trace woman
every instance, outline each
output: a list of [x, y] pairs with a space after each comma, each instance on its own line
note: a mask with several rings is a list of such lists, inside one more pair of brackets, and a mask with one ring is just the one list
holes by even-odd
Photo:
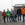
[[11, 13], [8, 8], [6, 12], [7, 18], [7, 23], [8, 21], [8, 17], [10, 21], [10, 15]]
[[3, 18], [4, 20], [4, 24], [5, 22], [5, 18], [6, 14], [5, 9], [2, 13]]

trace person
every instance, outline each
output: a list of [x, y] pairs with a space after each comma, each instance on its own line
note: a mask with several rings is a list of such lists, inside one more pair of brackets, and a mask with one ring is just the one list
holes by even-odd
[[21, 12], [23, 15], [23, 23], [24, 21], [25, 11], [25, 7], [22, 7]]
[[7, 18], [7, 23], [8, 21], [8, 17], [10, 21], [10, 17], [11, 13], [8, 8], [6, 12]]
[[11, 21], [13, 21], [13, 9], [11, 9]]
[[14, 21], [17, 22], [16, 17], [17, 19], [17, 9], [15, 7], [14, 12]]
[[3, 19], [4, 19], [4, 23], [5, 23], [5, 19], [6, 15], [5, 9], [2, 13]]
[[21, 10], [18, 6], [17, 12], [18, 18], [18, 22], [19, 20], [19, 15], [20, 17], [20, 22], [21, 20]]

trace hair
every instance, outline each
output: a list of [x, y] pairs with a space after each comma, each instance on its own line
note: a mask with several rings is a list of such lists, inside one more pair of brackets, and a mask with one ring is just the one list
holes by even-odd
[[5, 12], [5, 9], [2, 11]]

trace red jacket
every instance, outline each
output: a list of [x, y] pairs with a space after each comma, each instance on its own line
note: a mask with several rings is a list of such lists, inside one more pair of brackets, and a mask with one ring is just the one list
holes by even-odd
[[2, 16], [6, 16], [6, 12], [2, 12]]

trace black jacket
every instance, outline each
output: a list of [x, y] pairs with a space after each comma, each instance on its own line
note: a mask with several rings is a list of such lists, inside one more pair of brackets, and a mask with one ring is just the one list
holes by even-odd
[[21, 9], [18, 9], [17, 12], [17, 14], [21, 14]]

